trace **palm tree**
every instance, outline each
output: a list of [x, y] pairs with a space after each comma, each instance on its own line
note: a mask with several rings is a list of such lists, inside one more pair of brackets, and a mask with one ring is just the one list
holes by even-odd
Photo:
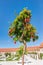
[[12, 39], [13, 38], [15, 45], [16, 43], [16, 41], [20, 41], [21, 44], [22, 42], [24, 46], [23, 50], [22, 59], [22, 65], [24, 65], [24, 55], [27, 49], [26, 50], [27, 47], [26, 42], [30, 42], [32, 39], [33, 42], [38, 39], [36, 28], [34, 27], [33, 26], [30, 22], [31, 16], [32, 15], [30, 10], [27, 10], [25, 7], [19, 14], [14, 21], [9, 28], [9, 35]]

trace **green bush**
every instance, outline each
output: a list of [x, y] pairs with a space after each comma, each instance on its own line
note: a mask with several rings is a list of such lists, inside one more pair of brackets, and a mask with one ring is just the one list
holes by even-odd
[[28, 52], [28, 54], [38, 54], [35, 52]]
[[40, 53], [40, 59], [42, 59], [43, 55], [43, 53]]
[[7, 59], [6, 57], [6, 61], [13, 61], [14, 55], [9, 56]]

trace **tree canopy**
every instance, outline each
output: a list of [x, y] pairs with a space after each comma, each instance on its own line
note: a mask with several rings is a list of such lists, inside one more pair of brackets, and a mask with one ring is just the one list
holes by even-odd
[[18, 41], [23, 42], [25, 39], [26, 42], [30, 42], [32, 38], [33, 42], [34, 41], [38, 39], [36, 28], [30, 23], [31, 17], [32, 16], [31, 11], [26, 9], [25, 7], [14, 20], [12, 24], [10, 25], [9, 30], [9, 35], [12, 39], [13, 38], [14, 41]]

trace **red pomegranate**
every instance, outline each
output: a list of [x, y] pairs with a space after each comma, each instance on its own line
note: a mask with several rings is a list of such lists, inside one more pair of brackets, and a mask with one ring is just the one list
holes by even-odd
[[14, 41], [14, 44], [16, 44], [16, 41]]
[[11, 32], [9, 29], [9, 34]]
[[14, 30], [12, 29], [10, 29], [9, 32], [10, 33]]
[[29, 18], [25, 18], [25, 22], [29, 22], [31, 20]]
[[33, 32], [30, 32], [31, 35], [33, 35]]
[[13, 37], [12, 35], [11, 38]]
[[31, 35], [31, 38], [34, 38], [34, 35]]

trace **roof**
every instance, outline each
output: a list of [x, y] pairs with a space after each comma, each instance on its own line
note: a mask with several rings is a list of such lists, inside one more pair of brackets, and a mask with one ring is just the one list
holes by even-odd
[[34, 46], [32, 47], [28, 47], [27, 50], [30, 51], [39, 51], [40, 49], [40, 47], [38, 46]]
[[0, 52], [15, 52], [20, 49], [18, 48], [0, 48]]
[[[20, 49], [18, 48], [0, 48], [0, 52], [15, 52]], [[27, 50], [30, 51], [39, 51], [42, 47], [43, 49], [43, 43], [41, 43], [40, 46], [36, 46], [28, 47]]]
[[43, 41], [40, 45], [40, 48], [43, 48]]

